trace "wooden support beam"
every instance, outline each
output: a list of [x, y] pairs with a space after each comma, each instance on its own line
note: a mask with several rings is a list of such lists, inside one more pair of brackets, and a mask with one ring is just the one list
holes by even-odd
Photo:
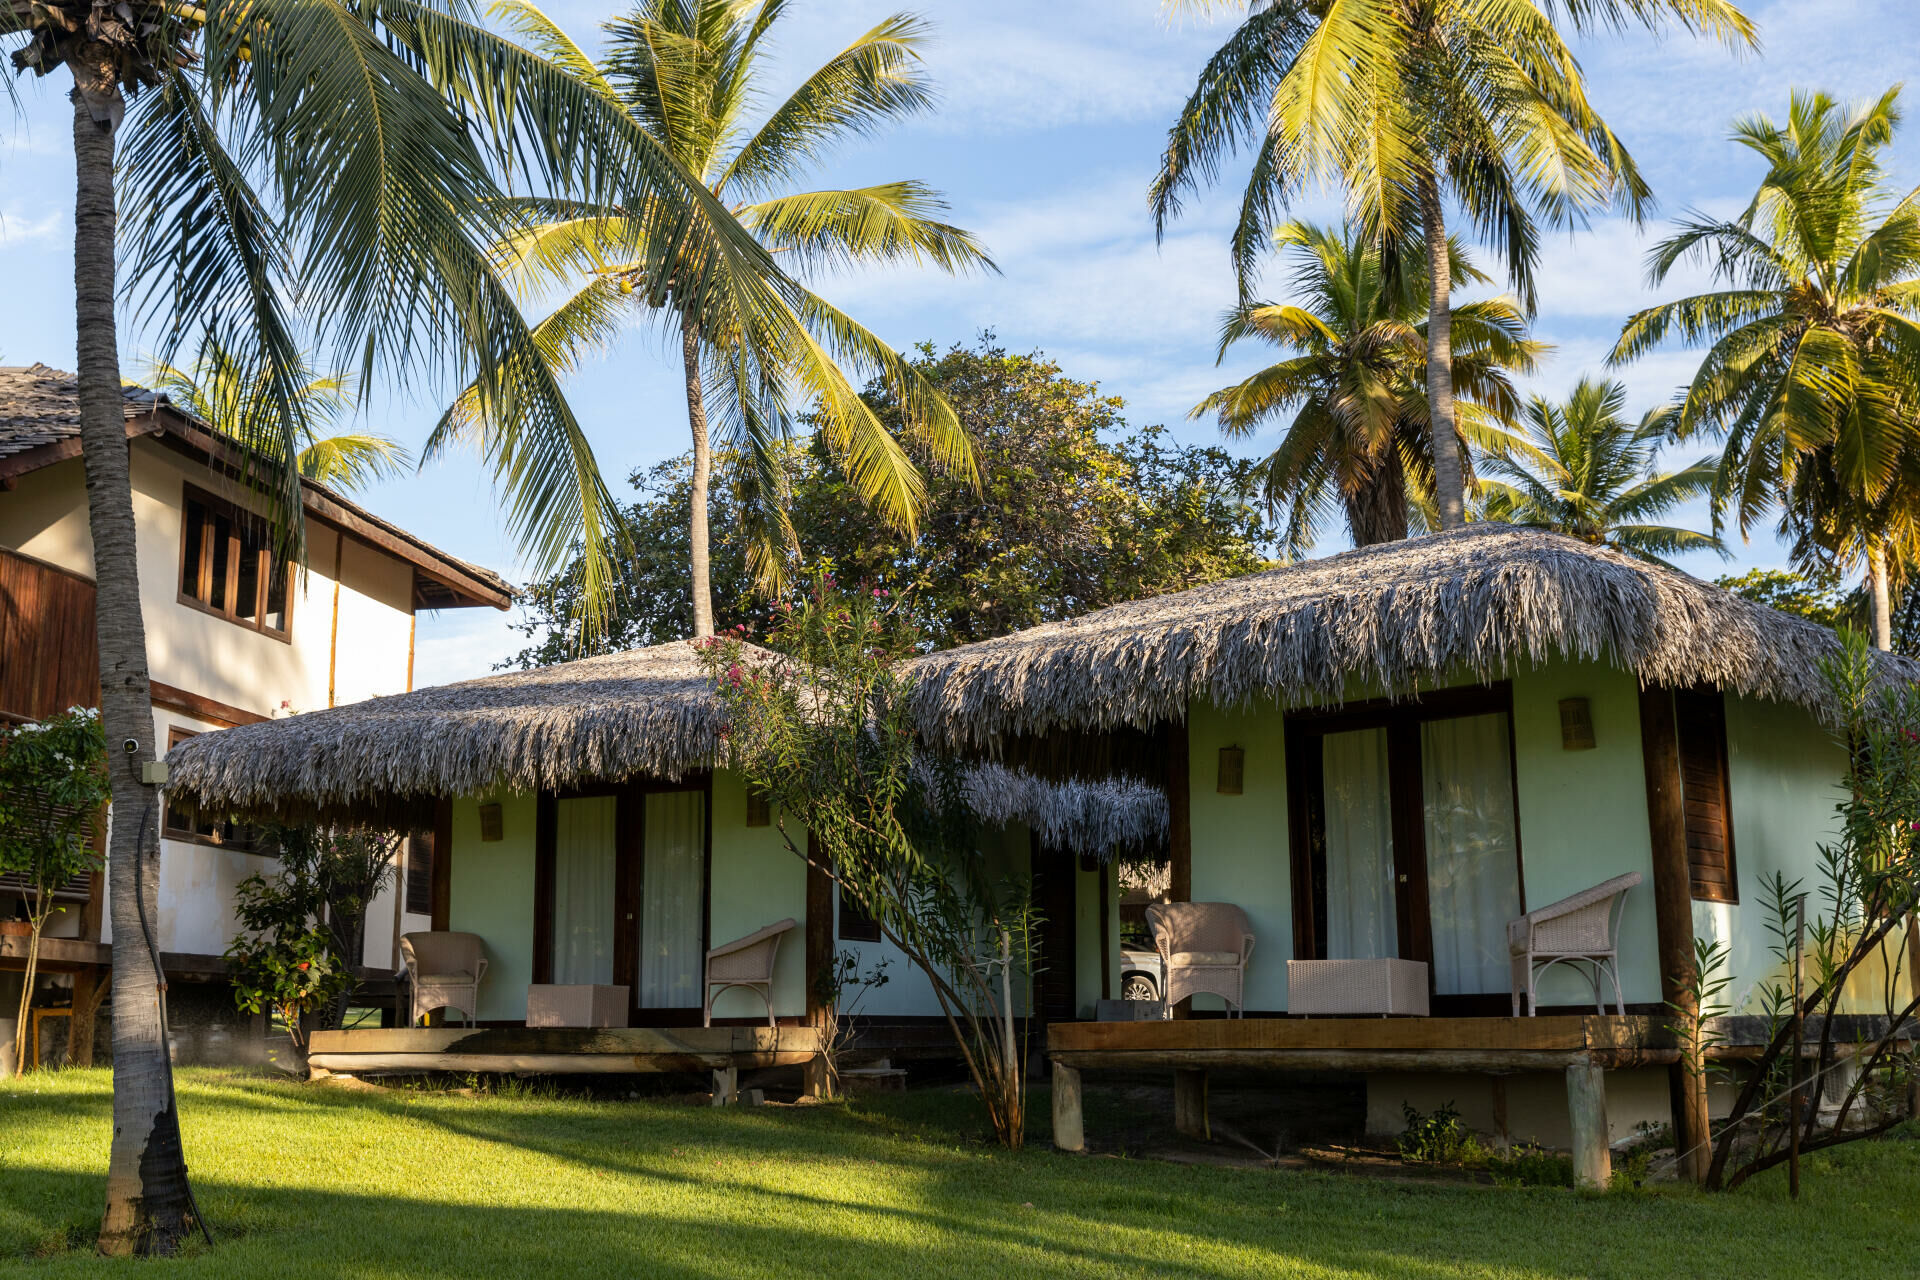
[[452, 799], [443, 797], [436, 801], [430, 875], [430, 902], [431, 928], [436, 931], [450, 930], [450, 900], [451, 866], [453, 855], [452, 822]]
[[1176, 1130], [1185, 1135], [1210, 1141], [1211, 1137], [1207, 1111], [1208, 1074], [1205, 1069], [1180, 1068], [1174, 1072], [1174, 1105]]
[[735, 1104], [738, 1100], [738, 1070], [737, 1066], [730, 1066], [715, 1068], [712, 1073], [712, 1106], [726, 1106]]
[[1573, 1168], [1576, 1187], [1587, 1190], [1606, 1190], [1611, 1178], [1610, 1141], [1606, 1104], [1604, 1068], [1592, 1063], [1577, 1063], [1566, 1068], [1569, 1121], [1572, 1136]]
[[[1190, 901], [1192, 896], [1191, 863], [1191, 791], [1189, 730], [1184, 715], [1179, 721], [1167, 723], [1163, 728], [1165, 785], [1169, 809], [1169, 900], [1176, 902]], [[1170, 1014], [1172, 1019], [1183, 1020], [1191, 1016], [1192, 1004], [1190, 996], [1172, 1007]]]
[[823, 999], [827, 991], [829, 974], [834, 962], [834, 880], [823, 865], [817, 842], [810, 831], [807, 837], [807, 864], [805, 886], [804, 965], [806, 1022], [811, 1026], [823, 1026], [826, 1012]]
[[1266, 1049], [1050, 1050], [1051, 1059], [1082, 1069], [1146, 1069], [1166, 1067], [1203, 1073], [1208, 1069], [1453, 1072], [1471, 1073], [1555, 1070], [1597, 1058], [1611, 1066], [1607, 1056], [1584, 1050], [1478, 1050], [1339, 1048]]
[[1059, 1150], [1076, 1152], [1084, 1150], [1085, 1146], [1081, 1076], [1078, 1069], [1056, 1062], [1051, 1065], [1051, 1089], [1054, 1145]]
[[814, 1054], [803, 1067], [803, 1095], [818, 1100], [825, 1100], [831, 1096], [831, 1084], [826, 1056], [822, 1054]]
[[[1684, 806], [1676, 719], [1672, 691], [1659, 686], [1641, 690], [1640, 712], [1660, 968], [1663, 1000], [1683, 1018], [1693, 1015], [1694, 934]], [[1711, 1153], [1705, 1075], [1678, 1063], [1670, 1069], [1671, 1114], [1676, 1143], [1686, 1175], [1696, 1183], [1705, 1179]]]

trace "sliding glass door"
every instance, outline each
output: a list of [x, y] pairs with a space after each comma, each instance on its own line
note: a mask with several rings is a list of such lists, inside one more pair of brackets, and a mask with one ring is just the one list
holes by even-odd
[[1507, 991], [1505, 924], [1521, 911], [1522, 894], [1511, 746], [1510, 694], [1504, 687], [1432, 693], [1420, 701], [1290, 717], [1288, 739], [1297, 958], [1402, 958], [1428, 962], [1436, 997], [1471, 997]]
[[629, 988], [635, 1025], [681, 1023], [699, 1015], [708, 927], [708, 794], [705, 787], [677, 789], [631, 784], [592, 794], [542, 797], [537, 848], [534, 981], [538, 983], [623, 985]]

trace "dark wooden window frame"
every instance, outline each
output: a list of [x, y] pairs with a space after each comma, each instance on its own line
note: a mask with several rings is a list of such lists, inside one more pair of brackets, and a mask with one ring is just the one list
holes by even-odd
[[840, 940], [867, 943], [877, 943], [883, 940], [879, 922], [872, 917], [850, 896], [844, 883], [837, 876], [833, 879], [836, 887], [836, 933]]
[[557, 804], [560, 800], [616, 797], [613, 983], [630, 987], [629, 1019], [632, 1026], [697, 1026], [703, 1013], [700, 1006], [666, 1009], [640, 1008], [638, 920], [641, 907], [645, 842], [645, 796], [658, 792], [699, 791], [703, 796], [704, 846], [700, 948], [702, 955], [712, 946], [713, 791], [711, 774], [699, 774], [677, 782], [644, 780], [542, 793], [537, 800], [535, 857], [536, 863], [532, 981], [539, 985], [553, 982], [553, 937], [557, 851]]
[[[294, 596], [291, 564], [282, 563], [269, 547], [255, 547], [253, 552], [261, 569], [256, 576], [253, 618], [242, 618], [232, 606], [239, 575], [239, 556], [245, 550], [240, 530], [247, 527], [263, 528], [263, 518], [190, 484], [184, 484], [181, 508], [180, 567], [177, 583], [177, 603], [234, 625], [290, 644]], [[202, 536], [198, 566], [189, 560], [189, 524], [196, 518], [195, 507], [201, 508], [207, 518], [225, 516], [231, 528], [228, 538], [231, 550], [223, 593], [225, 607], [210, 604], [211, 544]], [[282, 583], [284, 604], [281, 628], [268, 627], [265, 622], [267, 598], [276, 574]], [[192, 573], [199, 595], [186, 589]]]
[[[161, 834], [165, 839], [265, 857], [277, 856], [275, 850], [257, 847], [253, 830], [249, 825], [228, 821], [205, 823], [209, 830], [203, 832], [200, 826], [186, 821], [176, 822], [176, 815], [171, 805], [162, 806]], [[169, 751], [178, 743], [205, 731], [174, 725], [167, 729], [167, 747]]]
[[402, 907], [407, 914], [432, 916], [432, 908], [435, 852], [435, 836], [432, 830], [416, 828], [409, 834], [401, 877]]
[[1673, 690], [1676, 751], [1681, 772], [1680, 791], [1683, 820], [1691, 799], [1686, 774], [1689, 723], [1688, 702], [1711, 704], [1711, 724], [1706, 727], [1715, 739], [1707, 745], [1716, 753], [1715, 768], [1719, 793], [1717, 797], [1721, 818], [1725, 888], [1719, 891], [1703, 881], [1699, 871], [1701, 859], [1697, 854], [1692, 834], [1683, 821], [1683, 835], [1686, 845], [1690, 897], [1694, 900], [1736, 904], [1740, 902], [1730, 781], [1730, 758], [1727, 738], [1724, 694], [1709, 686]]
[[[1431, 925], [1428, 891], [1420, 727], [1428, 721], [1497, 713], [1507, 715], [1511, 795], [1514, 803], [1515, 871], [1522, 913], [1526, 903], [1511, 682], [1487, 685], [1434, 690], [1406, 700], [1375, 700], [1289, 712], [1286, 718], [1286, 756], [1295, 959], [1324, 958], [1327, 923], [1324, 833], [1324, 784], [1319, 739], [1331, 733], [1382, 727], [1388, 734], [1390, 821], [1396, 881], [1396, 926], [1400, 956], [1426, 962], [1433, 982]], [[1505, 1012], [1508, 996], [1498, 994], [1499, 1009], [1491, 1009], [1492, 995], [1433, 996], [1435, 1013]]]

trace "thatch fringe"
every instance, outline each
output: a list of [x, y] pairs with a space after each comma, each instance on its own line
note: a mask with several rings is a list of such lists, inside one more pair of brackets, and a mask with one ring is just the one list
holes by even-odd
[[[1755, 604], [1688, 575], [1546, 531], [1483, 523], [1459, 531], [1371, 547], [1104, 610], [918, 659], [916, 695], [921, 728], [937, 745], [988, 753], [1017, 735], [1141, 727], [1184, 719], [1190, 698], [1235, 708], [1266, 697], [1292, 704], [1338, 702], [1356, 687], [1402, 697], [1427, 680], [1490, 680], [1558, 658], [1603, 661], [1634, 672], [1644, 685], [1706, 685], [1803, 706], [1830, 724], [1837, 716], [1818, 663], [1839, 646], [1831, 630]], [[1888, 679], [1920, 679], [1920, 664], [1890, 656], [1880, 659]]]
[[1034, 831], [1046, 846], [1105, 858], [1164, 845], [1170, 818], [1165, 792], [1134, 780], [1050, 782], [991, 762], [968, 766], [962, 778], [969, 807], [988, 825], [1024, 824]]

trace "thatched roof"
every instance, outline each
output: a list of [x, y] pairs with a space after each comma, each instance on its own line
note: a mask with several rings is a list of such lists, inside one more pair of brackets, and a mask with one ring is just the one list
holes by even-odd
[[[725, 713], [691, 644], [680, 642], [494, 676], [196, 736], [168, 752], [169, 795], [204, 809], [291, 821], [344, 819], [401, 825], [426, 821], [437, 797], [511, 791], [549, 791], [640, 776], [676, 779], [713, 768], [719, 758]], [[968, 769], [963, 779], [970, 806], [988, 823], [1028, 823], [1056, 848], [1102, 854], [1164, 841], [1168, 818], [1164, 793], [1137, 783], [1047, 783], [993, 764]], [[773, 654], [749, 646], [749, 653], [771, 661]]]
[[168, 752], [169, 793], [205, 808], [302, 820], [349, 817], [379, 821], [418, 821], [436, 797], [496, 791], [541, 791], [643, 775], [674, 779], [710, 768], [717, 757], [724, 714], [693, 648], [684, 641], [467, 681], [192, 737]]
[[[1292, 703], [1339, 701], [1355, 686], [1401, 696], [1436, 678], [1493, 679], [1556, 658], [1606, 661], [1635, 673], [1644, 684], [1711, 684], [1734, 692], [1798, 704], [1831, 722], [1834, 712], [1817, 662], [1839, 645], [1827, 628], [1749, 602], [1713, 585], [1612, 550], [1539, 530], [1481, 523], [1459, 531], [1371, 547], [1105, 609], [917, 660], [919, 722], [931, 739], [950, 748], [993, 752], [1010, 739], [1068, 731], [1136, 729], [1185, 718], [1190, 698], [1236, 707], [1264, 697]], [[1920, 679], [1920, 663], [1884, 656], [1888, 678]]]

